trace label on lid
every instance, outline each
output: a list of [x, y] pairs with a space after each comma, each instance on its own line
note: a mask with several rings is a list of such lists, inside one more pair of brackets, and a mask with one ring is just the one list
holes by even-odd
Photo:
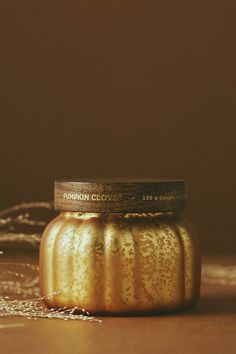
[[184, 180], [132, 179], [134, 180], [124, 179], [88, 179], [84, 180], [59, 180], [55, 181], [55, 210], [90, 212], [154, 212], [180, 211], [184, 209], [186, 197], [186, 184]]

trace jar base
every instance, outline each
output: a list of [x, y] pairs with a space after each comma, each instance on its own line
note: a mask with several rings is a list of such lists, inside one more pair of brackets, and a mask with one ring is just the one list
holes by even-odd
[[[126, 310], [119, 310], [115, 311], [109, 310], [104, 311], [92, 309], [90, 310], [85, 307], [81, 306], [76, 306], [73, 313], [75, 314], [79, 314], [83, 313], [94, 316], [121, 317], [137, 317], [165, 315], [174, 315], [180, 313], [189, 311], [194, 308], [197, 304], [199, 299], [195, 297], [195, 299], [187, 303], [187, 304], [167, 306], [160, 308], [149, 309], [141, 310], [134, 309]], [[63, 304], [59, 305], [53, 305], [44, 301], [47, 308], [57, 310], [63, 308], [67, 308], [69, 309], [75, 307], [73, 306], [63, 306]], [[76, 307], [79, 309], [76, 311]]]

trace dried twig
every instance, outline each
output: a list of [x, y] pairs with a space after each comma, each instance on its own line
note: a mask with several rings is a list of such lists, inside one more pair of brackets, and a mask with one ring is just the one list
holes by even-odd
[[0, 233], [0, 243], [3, 244], [9, 243], [11, 244], [15, 243], [17, 245], [22, 244], [26, 244], [30, 245], [34, 247], [38, 247], [40, 243], [42, 234], [40, 233], [29, 234], [21, 233], [1, 232]]
[[8, 208], [1, 211], [0, 212], [0, 218], [5, 217], [12, 213], [29, 209], [42, 208], [51, 210], [53, 207], [53, 202], [51, 201], [48, 201], [44, 202], [23, 202]]

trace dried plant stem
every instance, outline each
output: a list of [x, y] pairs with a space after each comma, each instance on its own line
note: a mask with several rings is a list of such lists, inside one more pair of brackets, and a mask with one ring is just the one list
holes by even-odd
[[8, 228], [12, 226], [17, 224], [21, 224], [33, 226], [45, 226], [47, 222], [43, 221], [39, 221], [33, 220], [28, 219], [28, 214], [26, 215], [20, 215], [14, 218], [11, 218], [9, 217], [5, 219], [0, 219], [0, 228]]
[[48, 209], [52, 209], [53, 207], [53, 203], [52, 201], [49, 201], [45, 202], [28, 202], [20, 203], [11, 207], [8, 208], [1, 211], [0, 212], [0, 218], [5, 217], [10, 214], [15, 212], [30, 209], [41, 208]]
[[8, 232], [4, 231], [6, 232], [0, 232], [0, 239], [1, 243], [10, 243], [14, 242], [17, 244], [25, 243], [33, 246], [37, 246], [40, 244], [41, 238], [41, 233], [28, 234], [22, 233], [14, 233]]

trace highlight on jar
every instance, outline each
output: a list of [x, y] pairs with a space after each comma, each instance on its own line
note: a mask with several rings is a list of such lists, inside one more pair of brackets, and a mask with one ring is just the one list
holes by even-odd
[[189, 309], [197, 303], [200, 293], [201, 259], [198, 236], [193, 226], [183, 215], [186, 199], [186, 184], [184, 180], [168, 180], [140, 179], [134, 180], [89, 179], [85, 180], [55, 180], [55, 194], [54, 207], [61, 213], [48, 224], [44, 231], [40, 247], [40, 283], [41, 293], [48, 308], [76, 307], [85, 309], [92, 314], [141, 314], [170, 312]]

